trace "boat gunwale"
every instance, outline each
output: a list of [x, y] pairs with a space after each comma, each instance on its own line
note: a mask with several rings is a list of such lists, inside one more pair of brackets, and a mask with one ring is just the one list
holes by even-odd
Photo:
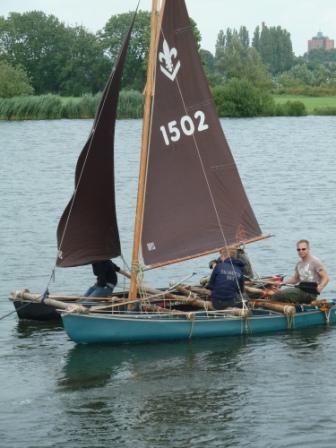
[[[201, 322], [228, 321], [235, 321], [239, 320], [243, 321], [258, 320], [267, 318], [269, 319], [273, 319], [281, 317], [286, 319], [290, 319], [305, 315], [316, 315], [324, 312], [318, 309], [308, 309], [291, 316], [287, 316], [282, 313], [271, 310], [265, 310], [268, 314], [258, 315], [251, 315], [246, 317], [230, 315], [214, 315], [213, 317], [209, 316], [198, 316], [194, 314], [195, 318], [189, 318], [186, 316], [170, 316], [164, 315], [160, 318], [154, 318], [159, 315], [156, 313], [146, 313], [130, 315], [129, 313], [122, 314], [117, 312], [111, 313], [104, 313], [100, 314], [96, 313], [85, 314], [72, 312], [73, 313], [60, 312], [62, 318], [67, 316], [103, 319], [144, 322], [154, 322], [177, 323], [179, 322], [184, 323], [189, 321], [191, 323]], [[336, 305], [330, 308], [329, 313], [336, 309]]]

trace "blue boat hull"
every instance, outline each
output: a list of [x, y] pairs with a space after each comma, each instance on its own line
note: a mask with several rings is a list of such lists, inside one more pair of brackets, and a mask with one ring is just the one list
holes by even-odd
[[219, 337], [282, 331], [336, 323], [336, 307], [332, 307], [328, 315], [318, 310], [310, 308], [298, 313], [291, 318], [273, 312], [257, 310], [248, 318], [199, 315], [193, 319], [188, 319], [160, 317], [156, 314], [147, 314], [134, 316], [125, 314], [126, 315], [97, 315], [63, 314], [62, 318], [65, 330], [71, 339], [77, 343], [117, 343], [148, 342], [176, 340], [185, 340], [193, 338], [200, 338]]

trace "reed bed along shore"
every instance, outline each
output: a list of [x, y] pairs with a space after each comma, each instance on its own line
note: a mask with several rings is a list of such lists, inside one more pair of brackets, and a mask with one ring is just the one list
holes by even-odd
[[[22, 96], [5, 99], [0, 97], [0, 119], [5, 120], [30, 120], [53, 119], [70, 119], [93, 118], [102, 94], [94, 95], [88, 94], [78, 98], [68, 98], [50, 94], [39, 96]], [[142, 117], [143, 109], [143, 97], [141, 93], [136, 91], [121, 91], [118, 107], [118, 118], [138, 118]]]
[[[94, 95], [84, 95], [81, 97], [63, 97], [56, 95], [50, 94], [38, 96], [21, 96], [10, 98], [0, 98], [0, 120], [31, 120], [54, 119], [71, 119], [94, 118], [97, 107], [101, 97], [101, 93]], [[278, 115], [295, 116], [304, 115], [308, 114], [313, 115], [336, 115], [336, 96], [328, 97], [313, 97], [297, 95], [273, 95], [274, 103], [274, 110], [270, 115], [280, 116]], [[121, 91], [118, 107], [118, 119], [141, 118], [143, 113], [143, 95], [137, 91]]]

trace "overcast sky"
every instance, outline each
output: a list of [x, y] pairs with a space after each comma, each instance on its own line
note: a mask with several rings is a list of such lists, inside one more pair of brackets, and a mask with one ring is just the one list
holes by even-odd
[[[186, 0], [189, 15], [195, 20], [202, 35], [202, 47], [214, 52], [216, 39], [220, 29], [235, 28], [245, 25], [248, 29], [252, 39], [254, 28], [264, 22], [269, 26], [280, 26], [290, 32], [295, 54], [300, 55], [307, 51], [307, 40], [321, 31], [330, 38], [336, 40], [336, 0], [233, 0]], [[7, 16], [9, 12], [24, 12], [34, 10], [40, 10], [48, 14], [52, 14], [68, 25], [83, 25], [90, 31], [95, 32], [103, 27], [111, 15], [127, 12], [135, 9], [138, 0], [0, 0], [0, 16]], [[150, 9], [151, 0], [140, 0], [140, 9]]]

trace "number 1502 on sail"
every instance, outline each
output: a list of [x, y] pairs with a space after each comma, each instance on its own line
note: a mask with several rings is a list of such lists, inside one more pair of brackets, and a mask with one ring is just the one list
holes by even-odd
[[181, 136], [181, 131], [184, 135], [189, 136], [194, 135], [195, 131], [200, 132], [207, 130], [209, 127], [205, 120], [205, 116], [204, 112], [199, 110], [194, 113], [193, 118], [191, 116], [187, 115], [182, 116], [179, 123], [175, 120], [171, 121], [165, 126], [161, 126], [160, 129], [165, 143], [168, 147], [171, 142], [176, 142], [180, 140]]

